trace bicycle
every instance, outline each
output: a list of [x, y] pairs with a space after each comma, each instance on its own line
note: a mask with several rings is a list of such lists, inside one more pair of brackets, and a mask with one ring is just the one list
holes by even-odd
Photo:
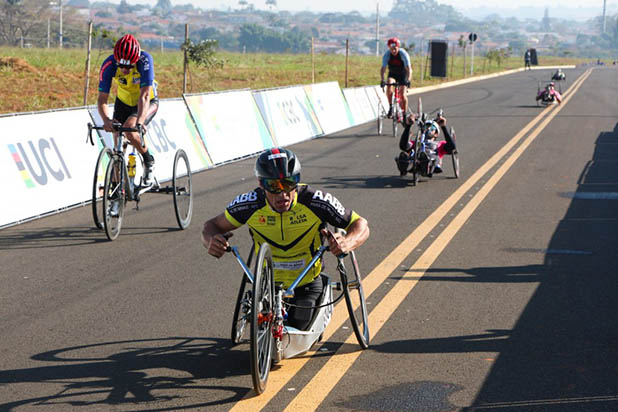
[[[180, 149], [176, 151], [173, 164], [172, 185], [161, 187], [155, 176], [153, 185], [143, 185], [143, 175], [136, 174], [138, 170], [143, 170], [143, 159], [140, 153], [129, 155], [125, 152], [128, 142], [124, 134], [128, 132], [139, 132], [142, 147], [144, 147], [143, 128], [124, 128], [120, 123], [114, 123], [114, 129], [118, 134], [114, 148], [104, 147], [99, 154], [95, 168], [91, 201], [93, 218], [95, 225], [98, 229], [104, 229], [107, 237], [111, 241], [115, 240], [121, 232], [125, 204], [129, 201], [135, 201], [138, 211], [141, 195], [147, 192], [165, 194], [173, 194], [174, 210], [179, 229], [184, 230], [190, 225], [193, 205], [192, 176], [188, 158], [184, 150]], [[104, 130], [103, 126], [96, 126], [88, 123], [88, 138], [93, 146], [95, 144], [92, 135], [92, 130]], [[126, 159], [134, 155], [135, 163]], [[138, 160], [141, 167], [137, 167]]]
[[[429, 115], [437, 112], [436, 118], [442, 117], [444, 113], [442, 108], [436, 110], [428, 114], [422, 111], [422, 101], [419, 96], [418, 103], [418, 112], [415, 116], [418, 129], [414, 141], [412, 149], [410, 153], [405, 152], [401, 152], [399, 156], [396, 160], [397, 162], [404, 160], [411, 165], [409, 169], [413, 176], [413, 182], [416, 186], [421, 175], [431, 177], [436, 166], [435, 162], [430, 159], [426, 150], [426, 137], [428, 126], [432, 123], [429, 119]], [[450, 152], [454, 174], [454, 178], [458, 178], [460, 174], [459, 157], [459, 153], [457, 147]], [[451, 125], [449, 132], [454, 143], [456, 143], [456, 137], [455, 130]]]
[[[254, 390], [258, 395], [264, 392], [272, 364], [308, 351], [315, 342], [320, 340], [323, 332], [331, 318], [333, 306], [343, 295], [357, 341], [363, 350], [368, 348], [370, 339], [367, 316], [367, 309], [362, 284], [362, 278], [353, 250], [347, 255], [352, 263], [353, 272], [349, 274], [345, 267], [344, 260], [346, 256], [339, 256], [337, 268], [341, 282], [333, 282], [324, 274], [320, 274], [323, 284], [323, 291], [315, 312], [310, 326], [305, 332], [284, 324], [284, 320], [287, 315], [286, 309], [290, 304], [284, 300], [294, 296], [294, 290], [309, 271], [329, 248], [323, 244], [313, 258], [288, 288], [284, 287], [282, 283], [275, 283], [272, 254], [270, 244], [264, 243], [259, 247], [253, 273], [249, 268], [254, 252], [253, 245], [247, 263], [242, 259], [236, 246], [231, 246], [226, 250], [232, 253], [243, 270], [243, 276], [235, 308], [232, 326], [232, 344], [242, 343], [246, 327], [249, 323], [250, 363]], [[332, 287], [343, 292], [336, 299], [332, 298]], [[361, 312], [357, 315], [355, 309], [357, 303]]]
[[[393, 136], [396, 137], [397, 136], [398, 126], [399, 123], [403, 123], [405, 114], [402, 109], [401, 104], [402, 98], [399, 91], [399, 84], [395, 82], [396, 83], [389, 83], [385, 84], [385, 87], [394, 86], [394, 90], [391, 96], [391, 100], [390, 104], [392, 109], [391, 117], [393, 121]], [[383, 130], [383, 119], [388, 118], [386, 109], [383, 106], [381, 100], [378, 103], [378, 108], [377, 127], [378, 135], [381, 135]], [[382, 89], [384, 93], [384, 88], [382, 88]]]

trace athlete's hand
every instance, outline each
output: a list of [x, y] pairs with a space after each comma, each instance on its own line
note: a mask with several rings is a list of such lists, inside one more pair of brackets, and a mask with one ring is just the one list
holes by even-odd
[[103, 126], [105, 131], [112, 133], [115, 131], [114, 126], [114, 122], [112, 119], [106, 118], [108, 119], [103, 119]]
[[216, 234], [211, 237], [209, 244], [207, 248], [208, 253], [213, 256], [219, 258], [225, 254], [229, 245], [228, 241], [224, 236], [220, 234]]
[[446, 118], [442, 116], [438, 116], [436, 119], [437, 124], [442, 127], [445, 126], [446, 126]]
[[142, 135], [145, 136], [147, 132], [147, 126], [144, 124], [138, 123], [137, 122], [136, 127], [139, 131], [140, 127], [142, 131]]
[[334, 233], [324, 229], [321, 230], [322, 235], [326, 238], [329, 244], [329, 250], [333, 255], [338, 256], [348, 253], [351, 249], [345, 237], [340, 233]]
[[386, 84], [384, 80], [381, 80], [380, 85], [381, 88], [384, 88]]
[[406, 79], [405, 81], [404, 79], [403, 85], [407, 87], [408, 89], [410, 86], [410, 81]]

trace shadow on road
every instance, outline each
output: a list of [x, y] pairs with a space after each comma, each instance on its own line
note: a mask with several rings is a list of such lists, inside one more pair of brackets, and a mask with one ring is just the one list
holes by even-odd
[[[31, 359], [42, 362], [41, 366], [14, 370], [0, 370], [0, 385], [27, 383], [49, 384], [52, 390], [61, 389], [48, 396], [24, 399], [7, 403], [0, 403], [0, 411], [20, 410], [25, 405], [65, 405], [69, 407], [99, 405], [102, 410], [111, 410], [123, 405], [141, 405], [147, 410], [177, 410], [196, 409], [235, 402], [239, 400], [249, 391], [250, 387], [207, 386], [200, 383], [203, 379], [228, 377], [248, 374], [245, 351], [231, 350], [229, 340], [188, 337], [172, 337], [166, 338], [110, 342], [58, 349], [34, 355]], [[188, 404], [175, 402], [165, 403], [176, 399], [189, 399], [187, 390], [206, 390], [229, 393], [228, 397], [206, 402]], [[156, 400], [156, 404], [147, 404]]]

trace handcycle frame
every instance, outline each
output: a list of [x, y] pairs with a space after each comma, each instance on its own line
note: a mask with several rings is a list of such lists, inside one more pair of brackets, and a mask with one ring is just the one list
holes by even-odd
[[[410, 158], [412, 165], [410, 170], [413, 175], [413, 182], [415, 186], [418, 183], [419, 177], [422, 174], [420, 165], [419, 154], [425, 151], [425, 144], [427, 128], [429, 123], [429, 115], [438, 112], [437, 117], [441, 117], [444, 113], [442, 108], [437, 109], [430, 113], [424, 113], [422, 109], [422, 101], [420, 96], [418, 99], [418, 112], [416, 115], [416, 122], [418, 129], [414, 141], [413, 151]], [[459, 153], [457, 147], [450, 153], [454, 174], [454, 178], [458, 178], [460, 174], [459, 159]], [[454, 142], [456, 143], [456, 136], [454, 128], [451, 125], [449, 132]], [[429, 175], [433, 174], [435, 163], [430, 164]]]
[[[393, 109], [392, 117], [393, 123], [393, 136], [397, 137], [398, 124], [403, 122], [405, 118], [405, 114], [401, 106], [402, 95], [401, 97], [398, 87], [403, 85], [395, 82], [393, 83], [387, 83], [383, 86], [387, 87], [394, 86], [394, 90], [391, 96], [391, 100], [390, 104]], [[378, 103], [377, 129], [378, 135], [381, 135], [383, 130], [383, 119], [387, 118], [387, 110], [383, 106], [381, 100]], [[382, 90], [385, 94], [385, 90], [383, 87]]]
[[[362, 286], [362, 279], [353, 250], [347, 255], [352, 263], [353, 271], [349, 276], [345, 267], [344, 260], [346, 256], [339, 256], [337, 268], [340, 274], [341, 282], [331, 282], [327, 275], [320, 274], [323, 284], [323, 291], [313, 316], [311, 324], [305, 332], [284, 324], [286, 299], [294, 296], [294, 290], [324, 253], [329, 250], [327, 246], [321, 246], [313, 258], [287, 289], [280, 283], [275, 284], [271, 250], [267, 243], [263, 243], [258, 252], [253, 272], [249, 269], [254, 251], [252, 246], [247, 264], [242, 258], [236, 246], [231, 246], [226, 250], [232, 253], [241, 267], [244, 274], [235, 308], [232, 330], [232, 344], [242, 343], [246, 323], [250, 323], [250, 360], [254, 391], [258, 394], [264, 393], [271, 365], [272, 364], [308, 351], [315, 342], [319, 341], [332, 316], [333, 306], [343, 295], [356, 338], [362, 349], [368, 348], [370, 339], [367, 317], [367, 309]], [[332, 295], [333, 285], [338, 290], [342, 290], [342, 295], [333, 300]], [[358, 300], [360, 313], [356, 315], [355, 304]], [[246, 290], [250, 283], [251, 288]]]
[[[143, 175], [136, 185], [135, 176], [129, 176], [125, 151], [129, 142], [124, 133], [133, 132], [139, 133], [141, 145], [145, 147], [143, 132], [143, 128], [130, 128], [124, 127], [119, 123], [114, 123], [114, 129], [118, 134], [114, 139], [114, 148], [104, 147], [99, 154], [95, 168], [92, 195], [92, 210], [95, 226], [99, 229], [104, 229], [107, 237], [111, 242], [117, 238], [121, 230], [125, 204], [129, 201], [136, 201], [135, 209], [139, 210], [140, 195], [147, 192], [165, 194], [172, 194], [176, 219], [180, 229], [186, 229], [191, 222], [193, 204], [192, 175], [188, 157], [183, 149], [177, 149], [174, 159], [171, 186], [160, 186], [155, 176], [153, 185], [143, 186]], [[104, 130], [104, 126], [98, 126], [88, 123], [88, 132], [87, 141], [94, 145], [92, 130]], [[117, 214], [112, 213], [112, 203], [119, 199]], [[143, 164], [143, 159], [139, 151], [135, 157]], [[103, 178], [103, 186], [101, 186], [100, 178]]]

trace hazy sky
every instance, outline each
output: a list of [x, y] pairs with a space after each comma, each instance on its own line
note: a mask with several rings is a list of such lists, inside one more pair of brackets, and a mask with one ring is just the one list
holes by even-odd
[[[448, 4], [460, 9], [481, 8], [493, 9], [499, 4], [500, 8], [505, 9], [523, 7], [543, 8], [547, 7], [556, 9], [565, 7], [576, 8], [584, 6], [588, 8], [597, 6], [601, 12], [604, 0], [500, 0], [437, 0], [441, 4]], [[277, 0], [277, 5], [280, 10], [300, 11], [304, 10], [317, 11], [339, 11], [348, 12], [354, 10], [362, 12], [373, 12], [376, 8], [377, 0]], [[226, 9], [230, 7], [234, 8], [238, 6], [238, 0], [170, 0], [173, 5], [190, 3], [197, 7], [204, 8]], [[385, 12], [390, 10], [395, 0], [380, 0], [380, 10]], [[266, 0], [246, 0], [257, 8], [266, 9]], [[144, 3], [154, 5], [157, 0], [126, 0], [130, 4]], [[118, 4], [120, 0], [112, 0]], [[615, 1], [608, 1], [608, 3], [615, 3]]]

